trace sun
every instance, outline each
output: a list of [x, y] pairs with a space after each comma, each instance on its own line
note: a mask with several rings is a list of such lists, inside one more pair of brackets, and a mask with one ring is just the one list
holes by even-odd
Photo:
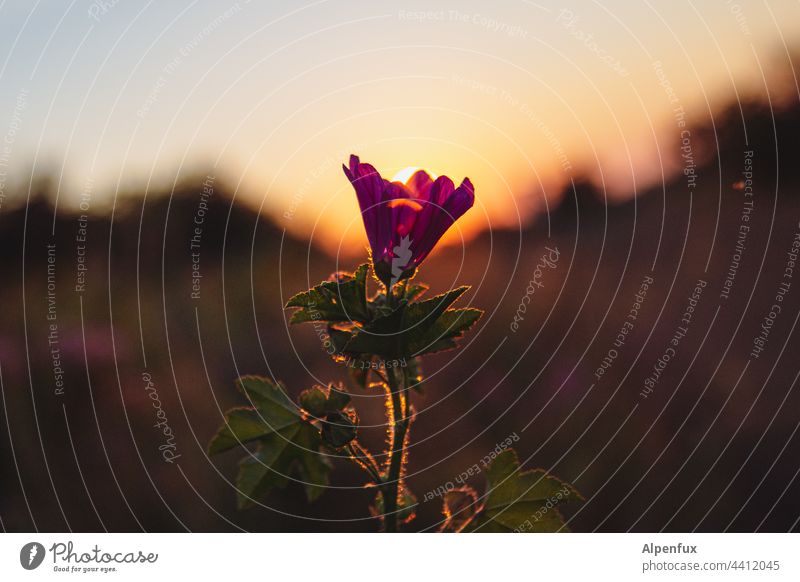
[[409, 166], [402, 169], [395, 174], [392, 179], [393, 182], [400, 182], [405, 184], [410, 178], [419, 168], [414, 166]]
[[[393, 182], [400, 182], [406, 184], [413, 174], [421, 168], [414, 166], [409, 166], [402, 169], [395, 174], [392, 179]], [[435, 180], [437, 177], [437, 175], [429, 172], [430, 177]]]

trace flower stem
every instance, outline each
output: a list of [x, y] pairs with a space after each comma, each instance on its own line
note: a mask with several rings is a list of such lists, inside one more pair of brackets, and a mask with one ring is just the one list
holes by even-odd
[[372, 457], [357, 441], [354, 441], [345, 447], [345, 449], [353, 460], [371, 476], [377, 486], [381, 486], [381, 479], [378, 467]]
[[403, 402], [405, 394], [405, 386], [399, 386], [393, 370], [387, 370], [389, 396], [392, 413], [392, 438], [389, 462], [389, 469], [383, 493], [384, 499], [384, 519], [385, 531], [392, 533], [398, 531], [398, 521], [397, 517], [398, 505], [398, 494], [400, 486], [403, 458], [405, 453], [405, 439], [408, 426], [408, 419], [406, 415], [406, 408]]
[[410, 389], [411, 381], [408, 375], [408, 368], [404, 367], [402, 370], [403, 386], [405, 398], [404, 399], [404, 409], [403, 413], [406, 423], [410, 422], [411, 413], [410, 404]]
[[385, 290], [385, 294], [388, 306], [392, 309], [396, 307], [395, 295], [392, 286], [386, 286]]

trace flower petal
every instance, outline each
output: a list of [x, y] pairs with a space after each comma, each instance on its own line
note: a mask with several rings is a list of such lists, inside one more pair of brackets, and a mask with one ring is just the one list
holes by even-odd
[[398, 245], [401, 239], [409, 234], [417, 221], [418, 216], [423, 209], [422, 204], [412, 199], [411, 191], [402, 183], [385, 181], [384, 198], [385, 210], [391, 217], [391, 249]]
[[464, 178], [461, 184], [453, 193], [449, 195], [443, 205], [446, 210], [454, 221], [461, 217], [464, 213], [472, 207], [474, 203], [474, 188], [471, 182], [468, 178]]
[[406, 184], [411, 193], [414, 198], [422, 200], [429, 200], [431, 188], [434, 182], [426, 171], [422, 170], [417, 170], [409, 179]]
[[432, 200], [427, 205], [429, 210], [417, 221], [411, 237], [417, 265], [425, 259], [452, 224], [474, 204], [474, 189], [469, 179], [465, 178], [459, 188], [454, 190], [452, 181], [445, 177], [439, 177], [433, 187], [431, 193]]
[[448, 197], [454, 192], [454, 185], [451, 179], [446, 176], [439, 176], [436, 180], [431, 188], [430, 197], [431, 202], [438, 206], [443, 206]]
[[357, 156], [351, 154], [349, 168], [343, 166], [344, 172], [355, 189], [365, 228], [370, 245], [374, 254], [379, 245], [380, 239], [377, 231], [384, 181], [374, 167], [369, 164], [362, 164]]

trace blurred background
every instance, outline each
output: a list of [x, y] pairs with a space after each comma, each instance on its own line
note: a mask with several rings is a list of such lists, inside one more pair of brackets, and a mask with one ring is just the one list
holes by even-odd
[[[345, 368], [329, 359], [312, 326], [288, 329], [284, 301], [340, 269], [351, 270], [366, 258], [366, 242], [354, 194], [340, 167], [353, 152], [389, 178], [409, 166], [474, 182], [477, 202], [423, 266], [418, 277], [438, 293], [460, 283], [474, 286], [461, 302], [487, 310], [458, 351], [427, 357], [425, 392], [416, 398], [408, 483], [419, 498], [459, 476], [513, 434], [524, 467], [542, 467], [575, 484], [587, 500], [563, 510], [574, 531], [797, 531], [800, 518], [797, 363], [800, 284], [795, 273], [800, 233], [800, 85], [800, 4], [785, 2], [636, 4], [620, 2], [350, 2], [134, 2], [73, 1], [0, 4], [0, 522], [7, 531], [375, 531], [360, 473], [338, 462], [329, 491], [309, 506], [299, 482], [269, 495], [257, 509], [235, 510], [236, 452], [209, 459], [204, 450], [227, 408], [244, 403], [232, 383], [241, 374], [269, 374], [284, 381], [293, 396], [313, 384], [348, 377]], [[386, 439], [380, 394], [357, 392], [363, 439], [377, 451]], [[437, 498], [421, 503], [411, 529], [436, 529], [441, 505]], [[173, 463], [162, 456], [164, 425], [173, 433]], [[469, 483], [481, 491], [486, 481], [479, 473]], [[555, 266], [540, 268], [555, 248]]]

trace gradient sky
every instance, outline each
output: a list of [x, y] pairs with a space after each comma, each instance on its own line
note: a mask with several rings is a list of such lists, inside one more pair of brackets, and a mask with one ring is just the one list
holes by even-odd
[[[796, 46], [800, 25], [800, 2], [531, 2], [523, 0], [492, 2], [187, 2], [77, 1], [3, 2], [0, 6], [0, 127], [8, 146], [2, 159], [3, 189], [28, 183], [32, 173], [50, 172], [60, 179], [59, 205], [76, 206], [81, 191], [91, 186], [93, 210], [108, 208], [117, 194], [146, 186], [156, 189], [198, 171], [210, 171], [237, 189], [237, 197], [276, 216], [282, 225], [299, 234], [363, 241], [356, 202], [339, 166], [352, 151], [388, 176], [407, 166], [420, 166], [458, 181], [467, 174], [476, 185], [477, 207], [462, 224], [467, 234], [485, 226], [512, 226], [553, 203], [570, 177], [591, 176], [614, 198], [625, 197], [675, 171], [678, 135], [672, 110], [676, 98], [690, 119], [700, 120], [739, 97], [777, 97], [787, 89], [786, 48]], [[673, 104], [659, 80], [668, 82], [674, 92]]]

